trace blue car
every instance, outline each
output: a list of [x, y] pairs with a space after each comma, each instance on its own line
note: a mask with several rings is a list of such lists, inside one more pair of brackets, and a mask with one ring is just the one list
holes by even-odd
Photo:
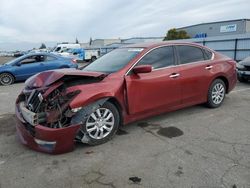
[[25, 80], [31, 76], [40, 72], [54, 69], [69, 68], [77, 68], [78, 66], [75, 60], [73, 60], [69, 58], [62, 57], [54, 54], [48, 53], [29, 53], [31, 54], [24, 55], [20, 57], [8, 62], [3, 65], [0, 65], [0, 85], [9, 85], [15, 82], [16, 81], [21, 81]]

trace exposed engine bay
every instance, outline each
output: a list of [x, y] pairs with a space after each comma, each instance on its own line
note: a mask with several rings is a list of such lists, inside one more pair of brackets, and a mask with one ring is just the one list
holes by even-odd
[[[86, 121], [89, 115], [93, 112], [107, 100], [105, 98], [97, 101], [87, 106], [76, 109], [71, 109], [69, 105], [72, 100], [80, 93], [80, 90], [68, 91], [68, 88], [75, 85], [84, 84], [88, 84], [98, 82], [104, 78], [81, 77], [81, 79], [70, 76], [72, 77], [67, 77], [53, 84], [49, 87], [39, 88], [32, 88], [26, 87], [23, 92], [19, 97], [19, 108], [24, 119], [33, 127], [39, 124], [46, 127], [55, 129], [64, 128], [73, 125], [83, 125]], [[76, 140], [81, 142], [88, 143], [88, 138], [84, 130], [83, 126], [81, 126], [80, 130], [76, 136]]]

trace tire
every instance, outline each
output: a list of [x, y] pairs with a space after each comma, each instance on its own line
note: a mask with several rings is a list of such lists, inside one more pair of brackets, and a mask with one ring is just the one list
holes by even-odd
[[238, 81], [244, 83], [248, 82], [245, 78], [238, 76]]
[[90, 62], [93, 62], [97, 59], [96, 56], [92, 56]]
[[4, 86], [9, 85], [13, 84], [15, 79], [14, 79], [13, 75], [12, 75], [9, 73], [3, 73], [1, 74], [0, 75], [0, 85], [6, 85]]
[[[89, 116], [86, 121], [84, 128], [86, 133], [87, 133], [89, 140], [88, 144], [91, 145], [97, 145], [102, 144], [108, 141], [113, 138], [118, 129], [120, 121], [120, 117], [119, 113], [117, 109], [113, 104], [109, 102], [105, 102], [105, 103]], [[98, 120], [94, 120], [93, 115], [93, 113], [95, 117]], [[98, 109], [101, 115], [100, 117], [98, 114]], [[101, 132], [103, 132], [103, 137], [101, 137]], [[97, 136], [95, 136], [97, 131], [98, 131]], [[110, 124], [105, 124], [105, 122], [109, 123]], [[110, 116], [109, 120], [107, 118]], [[112, 123], [113, 121], [113, 126], [111, 125]], [[106, 118], [107, 120], [104, 119]]]
[[223, 80], [219, 79], [215, 79], [210, 86], [208, 93], [207, 100], [207, 106], [210, 108], [216, 108], [220, 106], [223, 102], [225, 98], [226, 92], [226, 86]]

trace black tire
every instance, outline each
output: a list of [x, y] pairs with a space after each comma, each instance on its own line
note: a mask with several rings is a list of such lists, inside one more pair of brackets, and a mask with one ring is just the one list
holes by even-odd
[[248, 82], [249, 81], [244, 78], [239, 76], [238, 77], [238, 81], [244, 83]]
[[[209, 108], [216, 108], [220, 106], [223, 102], [225, 98], [226, 92], [226, 86], [223, 80], [219, 79], [217, 79], [213, 81], [209, 88], [207, 96], [207, 103], [206, 103]], [[214, 94], [217, 92], [215, 92], [216, 88], [218, 88], [219, 87], [223, 88], [223, 94], [219, 92], [218, 94]]]
[[[100, 108], [105, 108], [109, 110], [113, 113], [114, 121], [114, 125], [112, 129], [109, 134], [105, 137], [101, 139], [97, 139], [93, 138], [89, 135], [88, 136], [89, 141], [88, 144], [91, 145], [97, 145], [102, 144], [112, 139], [116, 133], [118, 129], [120, 122], [120, 116], [118, 111], [116, 107], [116, 106], [109, 102], [105, 102]], [[85, 128], [84, 132], [87, 132], [86, 125], [86, 124], [88, 120], [87, 120], [85, 124], [84, 130]]]
[[96, 56], [92, 56], [90, 62], [93, 62], [97, 59]]
[[1, 73], [0, 76], [0, 85], [6, 85], [4, 86], [9, 85], [13, 84], [15, 79], [14, 79], [13, 75], [12, 75], [9, 73]]

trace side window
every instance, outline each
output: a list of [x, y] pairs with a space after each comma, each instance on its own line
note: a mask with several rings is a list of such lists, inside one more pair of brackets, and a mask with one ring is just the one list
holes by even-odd
[[61, 50], [61, 47], [58, 47], [54, 50], [57, 52]]
[[205, 55], [205, 59], [208, 60], [210, 60], [211, 59], [213, 54], [211, 54], [213, 53], [205, 49], [203, 49]]
[[51, 61], [56, 60], [56, 58], [51, 56], [46, 56], [46, 61]]
[[169, 66], [174, 65], [174, 52], [173, 47], [160, 47], [150, 52], [141, 59], [140, 62], [136, 65], [151, 65], [154, 69], [161, 68]]
[[201, 61], [205, 60], [204, 55], [202, 49], [198, 48], [199, 47], [187, 46], [182, 45], [184, 46], [179, 45], [181, 46], [176, 46], [177, 50], [179, 54], [180, 62], [181, 64], [185, 64], [194, 62]]
[[46, 61], [47, 56], [41, 55], [37, 56], [36, 55], [37, 62], [42, 62]]
[[38, 62], [36, 57], [38, 56], [30, 56], [24, 59], [19, 63], [23, 64], [29, 64]]

